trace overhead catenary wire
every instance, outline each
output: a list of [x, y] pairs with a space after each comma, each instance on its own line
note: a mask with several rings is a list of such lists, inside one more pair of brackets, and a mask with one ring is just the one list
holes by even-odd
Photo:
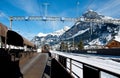
[[87, 10], [90, 9], [91, 4], [92, 5], [95, 0], [91, 0], [91, 1], [87, 7]]
[[51, 4], [48, 3], [43, 3], [44, 9], [44, 15], [46, 18], [48, 10], [48, 6]]
[[78, 0], [77, 3], [77, 8], [76, 6], [77, 13], [77, 17], [79, 17], [79, 6], [80, 2]]
[[40, 1], [41, 0], [37, 0], [39, 12], [40, 15], [42, 15], [42, 7]]
[[82, 13], [83, 15], [85, 11], [89, 10], [91, 5], [92, 5], [95, 0], [90, 0], [90, 3], [89, 1], [88, 5], [85, 10], [84, 9]]

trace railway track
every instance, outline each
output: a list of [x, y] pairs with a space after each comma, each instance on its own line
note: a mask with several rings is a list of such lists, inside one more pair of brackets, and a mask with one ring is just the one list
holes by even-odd
[[105, 55], [93, 54], [84, 54], [74, 53], [70, 53], [76, 56], [84, 57], [89, 58], [93, 58], [105, 60], [112, 60], [120, 63], [120, 56], [109, 55]]

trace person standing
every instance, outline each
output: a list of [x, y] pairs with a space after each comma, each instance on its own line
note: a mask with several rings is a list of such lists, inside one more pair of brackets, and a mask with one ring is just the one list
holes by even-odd
[[50, 50], [49, 45], [45, 44], [42, 48], [42, 53], [48, 53], [48, 56], [51, 57], [51, 53]]
[[42, 53], [48, 53], [48, 59], [45, 69], [43, 76], [43, 78], [50, 78], [51, 74], [51, 62], [52, 58], [50, 50], [49, 45], [45, 44], [42, 48]]

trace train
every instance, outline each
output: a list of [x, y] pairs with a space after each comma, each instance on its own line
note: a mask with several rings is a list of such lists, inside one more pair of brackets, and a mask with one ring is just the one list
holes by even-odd
[[18, 33], [12, 30], [8, 29], [9, 28], [1, 23], [0, 24], [0, 77], [9, 78], [23, 78], [23, 74], [20, 71], [19, 62], [20, 64], [20, 59], [23, 58], [23, 59], [27, 57], [28, 56], [33, 55], [35, 52], [35, 48], [36, 50], [35, 44], [30, 41], [22, 36]]
[[6, 27], [8, 26], [6, 26], [1, 23], [0, 24], [0, 48], [9, 49], [21, 50], [26, 51], [31, 51], [35, 50], [35, 44], [30, 41], [22, 36], [18, 33], [12, 30], [10, 30]]

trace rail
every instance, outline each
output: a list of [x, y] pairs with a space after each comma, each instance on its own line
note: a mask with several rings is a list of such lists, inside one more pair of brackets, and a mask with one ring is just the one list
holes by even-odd
[[[70, 73], [71, 74], [76, 78], [103, 78], [109, 76], [111, 78], [120, 78], [120, 64], [118, 64], [118, 67], [113, 64], [114, 65], [112, 65], [108, 63], [109, 64], [104, 64], [104, 62], [100, 61], [96, 59], [97, 60], [93, 60], [91, 59], [90, 61], [89, 57], [82, 57], [74, 55], [73, 55], [66, 53], [55, 51], [50, 51], [54, 54], [55, 54], [60, 63], [63, 64], [63, 65]], [[98, 65], [97, 63], [98, 61]]]

